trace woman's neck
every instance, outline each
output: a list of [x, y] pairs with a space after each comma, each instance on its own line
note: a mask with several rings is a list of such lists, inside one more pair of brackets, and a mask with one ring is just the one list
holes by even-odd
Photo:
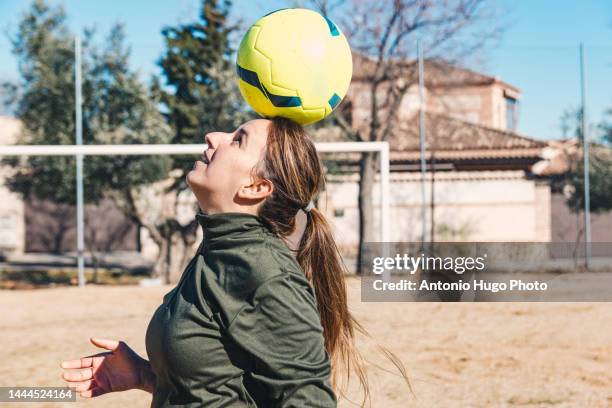
[[258, 215], [258, 210], [257, 206], [232, 205], [225, 207], [221, 207], [203, 203], [198, 200], [198, 206], [201, 213], [212, 215], [214, 214], [229, 213], [244, 213], [254, 215]]

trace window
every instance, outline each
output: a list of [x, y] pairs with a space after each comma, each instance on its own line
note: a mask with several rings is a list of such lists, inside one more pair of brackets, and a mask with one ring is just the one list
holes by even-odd
[[511, 131], [515, 131], [517, 126], [517, 121], [518, 117], [517, 112], [517, 99], [506, 95], [504, 98], [506, 105], [506, 129]]

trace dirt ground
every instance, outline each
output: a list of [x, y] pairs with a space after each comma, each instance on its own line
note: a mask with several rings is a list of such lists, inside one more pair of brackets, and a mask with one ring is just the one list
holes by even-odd
[[[350, 308], [375, 338], [397, 354], [407, 368], [413, 389], [414, 396], [372, 342], [361, 341], [361, 349], [367, 359], [382, 368], [369, 368], [374, 407], [612, 407], [612, 305], [604, 303], [361, 303], [359, 280], [350, 278]], [[125, 287], [92, 286], [81, 289], [76, 287], [17, 291], [0, 291], [0, 329], [2, 344], [0, 351], [0, 386], [64, 386], [59, 362], [103, 351], [93, 347], [88, 340], [89, 336], [123, 339], [145, 357], [144, 334], [151, 315], [170, 286], [152, 287]], [[137, 389], [126, 392], [108, 394], [91, 399], [77, 398], [77, 406], [106, 407], [149, 407], [151, 395]], [[1, 404], [0, 406], [25, 407], [75, 407], [74, 403]], [[351, 386], [349, 398], [360, 402], [360, 396]], [[340, 407], [355, 406], [342, 399]]]

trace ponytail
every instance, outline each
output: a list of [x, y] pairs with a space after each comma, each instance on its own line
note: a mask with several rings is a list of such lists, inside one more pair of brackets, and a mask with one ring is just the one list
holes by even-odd
[[[297, 249], [296, 258], [314, 290], [325, 342], [325, 348], [330, 357], [332, 369], [331, 382], [332, 388], [341, 396], [346, 398], [345, 390], [348, 386], [351, 371], [355, 372], [364, 391], [361, 406], [365, 406], [366, 400], [371, 407], [371, 396], [364, 360], [356, 345], [355, 330], [371, 339], [368, 332], [349, 312], [345, 277], [348, 272], [334, 239], [331, 227], [323, 213], [314, 207], [305, 212], [307, 218], [306, 225]], [[273, 118], [269, 127], [265, 158], [262, 166], [256, 168], [257, 176], [267, 178], [274, 183], [274, 191], [261, 205], [259, 215], [280, 237], [287, 237], [295, 230], [297, 212], [307, 206], [324, 185], [324, 177], [320, 161], [314, 145], [303, 128], [290, 120], [282, 118]], [[391, 351], [377, 343], [378, 347], [398, 369], [411, 390], [410, 384], [403, 364]]]
[[[325, 335], [325, 346], [331, 358], [332, 364], [332, 372], [331, 381], [332, 387], [344, 396], [344, 389], [348, 385], [350, 366], [354, 367], [364, 390], [364, 402], [370, 398], [368, 379], [364, 371], [362, 357], [355, 345], [354, 327], [362, 328], [349, 312], [345, 276], [347, 272], [332, 234], [330, 226], [324, 216], [316, 207], [307, 212], [307, 223], [298, 248], [297, 257], [298, 262], [312, 285], [316, 296], [319, 314]], [[338, 386], [340, 366], [344, 364], [342, 387]]]

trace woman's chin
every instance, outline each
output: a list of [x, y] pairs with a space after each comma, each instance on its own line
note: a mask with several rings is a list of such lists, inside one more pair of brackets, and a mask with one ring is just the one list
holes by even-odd
[[206, 170], [208, 166], [208, 165], [201, 161], [195, 161], [192, 168], [188, 173], [188, 175], [197, 174], [203, 174]]
[[186, 174], [186, 181], [189, 186], [193, 190], [201, 191], [205, 189], [205, 184], [204, 177], [203, 173], [201, 169], [194, 168]]

